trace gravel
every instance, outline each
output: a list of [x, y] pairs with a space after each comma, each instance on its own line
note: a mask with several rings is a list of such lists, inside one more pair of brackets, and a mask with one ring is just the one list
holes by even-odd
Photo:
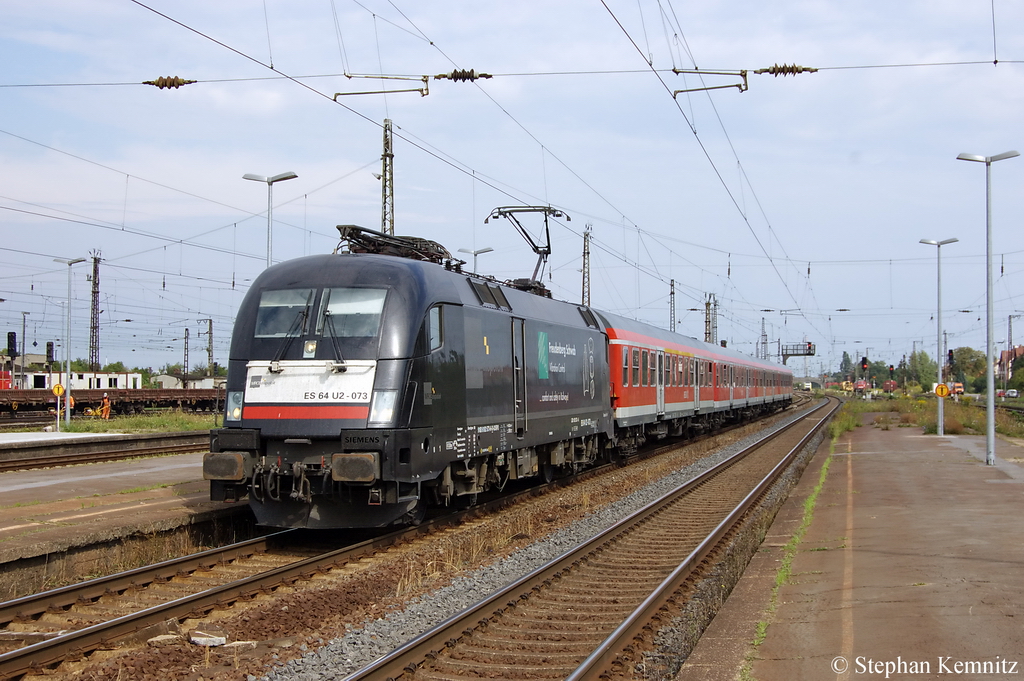
[[[408, 602], [403, 610], [391, 612], [386, 616], [349, 630], [344, 636], [328, 642], [321, 648], [277, 666], [263, 677], [261, 681], [326, 681], [343, 679], [443, 621], [554, 559], [757, 440], [798, 418], [804, 412], [798, 412], [758, 433], [720, 449], [695, 463], [640, 488], [625, 498], [596, 510], [584, 518], [531, 544], [504, 559], [461, 576], [447, 586]], [[249, 681], [259, 681], [259, 677], [249, 675]]]

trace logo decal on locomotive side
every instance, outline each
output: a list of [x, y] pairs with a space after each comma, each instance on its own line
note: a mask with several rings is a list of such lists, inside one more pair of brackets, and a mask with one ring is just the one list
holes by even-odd
[[548, 333], [544, 331], [538, 331], [538, 379], [549, 379], [551, 373], [559, 373], [563, 374], [567, 372], [565, 362], [558, 363], [551, 361], [551, 356], [572, 357], [577, 355], [576, 345], [563, 344], [559, 342], [550, 342]]
[[250, 378], [249, 388], [259, 388], [262, 382], [262, 375], [253, 375]]
[[382, 442], [380, 436], [365, 436], [345, 435], [343, 438], [343, 445], [367, 445], [369, 444], [378, 445]]

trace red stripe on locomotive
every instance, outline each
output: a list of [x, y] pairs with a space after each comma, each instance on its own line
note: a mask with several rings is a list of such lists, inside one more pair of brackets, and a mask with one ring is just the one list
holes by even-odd
[[369, 417], [369, 406], [348, 406], [326, 405], [309, 406], [305, 405], [295, 406], [279, 405], [275, 406], [253, 405], [245, 405], [244, 410], [244, 418], [251, 419], [341, 419], [346, 420], [359, 419], [364, 420]]

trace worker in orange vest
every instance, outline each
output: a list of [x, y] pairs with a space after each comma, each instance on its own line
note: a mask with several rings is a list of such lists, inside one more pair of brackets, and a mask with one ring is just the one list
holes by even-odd
[[104, 392], [100, 410], [102, 419], [109, 419], [110, 417], [111, 404], [109, 399], [107, 393]]

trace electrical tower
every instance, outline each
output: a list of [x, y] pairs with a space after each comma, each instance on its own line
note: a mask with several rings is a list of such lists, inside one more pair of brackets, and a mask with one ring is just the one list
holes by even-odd
[[[214, 373], [213, 369], [214, 365], [213, 354], [213, 320], [209, 318], [197, 320], [197, 323], [207, 322], [207, 330], [205, 333], [208, 339], [207, 348], [208, 359], [207, 370], [207, 375], [213, 377]], [[204, 332], [198, 332], [197, 335], [204, 335]]]
[[765, 320], [762, 316], [761, 325], [761, 333], [759, 345], [760, 351], [757, 358], [768, 360], [768, 341], [765, 324]]
[[391, 119], [385, 119], [383, 127], [383, 145], [381, 181], [382, 185], [382, 221], [381, 232], [388, 235], [394, 235], [394, 186], [392, 140], [392, 123]]
[[591, 303], [590, 255], [590, 245], [592, 224], [586, 224], [584, 234], [582, 280], [582, 304], [589, 307]]
[[188, 372], [189, 350], [189, 329], [186, 327], [184, 337], [184, 349], [183, 366], [182, 385], [183, 389], [188, 389]]
[[100, 292], [99, 275], [100, 251], [92, 251], [93, 261], [91, 307], [90, 326], [89, 365], [91, 371], [96, 372], [100, 371], [99, 338], [99, 296]]
[[676, 330], [676, 321], [675, 298], [675, 283], [673, 278], [670, 282], [670, 331], [675, 332]]
[[705, 310], [705, 342], [713, 344], [717, 344], [717, 327], [718, 305], [716, 297], [714, 293], [706, 293]]

